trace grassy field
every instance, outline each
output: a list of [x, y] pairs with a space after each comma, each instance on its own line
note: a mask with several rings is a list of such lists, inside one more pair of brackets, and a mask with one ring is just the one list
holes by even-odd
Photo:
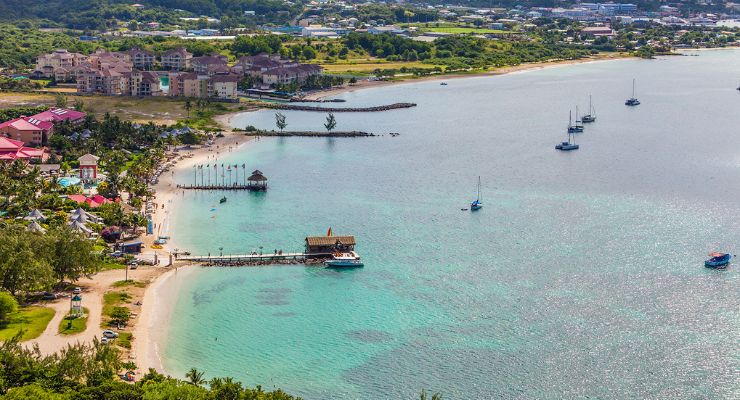
[[435, 66], [416, 61], [410, 61], [406, 62], [402, 61], [391, 62], [380, 59], [357, 59], [329, 64], [321, 64], [326, 73], [355, 75], [360, 74], [371, 74], [376, 69], [399, 69], [403, 67], [410, 68], [432, 68]]
[[126, 349], [131, 349], [131, 342], [133, 339], [133, 334], [130, 332], [118, 332], [119, 336], [115, 341], [117, 345]]
[[111, 317], [114, 307], [122, 306], [131, 299], [131, 295], [125, 292], [114, 291], [105, 293], [103, 297], [103, 308], [102, 313], [105, 318], [101, 323], [101, 327], [107, 327]]
[[134, 280], [122, 280], [114, 283], [113, 286], [119, 288], [117, 287], [121, 287], [134, 286], [140, 288], [144, 288], [148, 285], [146, 284], [148, 283]]
[[427, 28], [421, 28], [422, 31], [429, 32], [434, 32], [456, 34], [465, 34], [469, 33], [478, 34], [487, 34], [492, 33], [505, 34], [512, 33], [508, 31], [480, 28], [458, 27], [431, 27]]
[[21, 307], [17, 312], [10, 314], [7, 321], [0, 325], [0, 341], [9, 339], [15, 336], [23, 329], [24, 332], [20, 340], [24, 341], [34, 339], [40, 336], [46, 328], [55, 313], [53, 309], [45, 307], [33, 306]]
[[[84, 317], [72, 318], [68, 316], [61, 320], [59, 327], [59, 333], [65, 335], [75, 334], [80, 333], [85, 331], [89, 312], [87, 308], [83, 307]], [[71, 325], [69, 324], [71, 321]]]
[[[101, 117], [107, 112], [126, 120], [141, 122], [147, 122], [151, 121], [157, 124], [172, 124], [187, 117], [184, 99], [176, 99], [164, 97], [151, 97], [145, 98], [101, 96], [76, 96], [68, 95], [67, 100], [68, 107], [72, 107], [75, 101], [79, 100], [83, 102], [83, 110]], [[0, 94], [0, 109], [22, 106], [46, 105], [53, 106], [56, 102], [56, 94], [46, 93], [4, 92]], [[211, 114], [215, 115], [228, 112], [237, 111], [244, 104], [232, 103], [213, 103]], [[201, 125], [215, 125], [209, 117], [204, 121], [200, 121]], [[196, 112], [192, 110], [190, 115], [194, 116]], [[192, 108], [195, 109], [195, 101]]]

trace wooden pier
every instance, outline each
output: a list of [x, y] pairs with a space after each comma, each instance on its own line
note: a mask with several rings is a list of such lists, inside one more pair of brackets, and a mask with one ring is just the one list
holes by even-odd
[[181, 189], [208, 190], [236, 190], [259, 191], [267, 191], [267, 185], [245, 185], [241, 184], [221, 185], [195, 184], [197, 185], [178, 185], [177, 187]]
[[[176, 188], [185, 189], [208, 190], [236, 190], [259, 191], [266, 191], [268, 187], [267, 184], [267, 179], [260, 170], [255, 170], [247, 179], [245, 174], [244, 179], [241, 183], [238, 177], [238, 164], [233, 170], [237, 172], [236, 179], [232, 179], [232, 167], [228, 165], [228, 169], [224, 169], [223, 164], [221, 170], [221, 179], [219, 179], [218, 167], [214, 163], [214, 178], [212, 183], [211, 178], [211, 170], [210, 165], [194, 165], [193, 184], [178, 184]], [[228, 180], [224, 171], [229, 171]]]
[[240, 266], [286, 264], [296, 264], [321, 265], [337, 251], [353, 251], [355, 244], [355, 236], [315, 236], [306, 238], [306, 252], [287, 252], [261, 253], [253, 252], [249, 254], [225, 255], [221, 253], [217, 255], [191, 255], [175, 254], [176, 260], [211, 266]]

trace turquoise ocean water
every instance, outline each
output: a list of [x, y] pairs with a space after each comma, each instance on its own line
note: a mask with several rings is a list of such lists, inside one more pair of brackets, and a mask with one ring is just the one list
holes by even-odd
[[[740, 397], [740, 270], [736, 265], [725, 271], [706, 270], [702, 264], [709, 250], [739, 251], [740, 243], [740, 102], [740, 51], [715, 51], [684, 57], [593, 63], [499, 76], [450, 80], [446, 87], [430, 81], [343, 93], [347, 107], [406, 101], [418, 103], [417, 108], [379, 113], [337, 114], [338, 128], [402, 135], [352, 139], [310, 138], [263, 139], [218, 161], [262, 170], [271, 181], [268, 193], [228, 193], [227, 203], [217, 203], [222, 193], [186, 193], [179, 202], [170, 228], [178, 247], [196, 253], [246, 253], [262, 246], [265, 252], [301, 250], [303, 237], [327, 232], [356, 235], [366, 267], [345, 272], [300, 266], [200, 269], [190, 274], [175, 307], [163, 355], [166, 370], [180, 377], [193, 365], [210, 376], [233, 376], [251, 385], [275, 386], [308, 399], [402, 399], [414, 397], [422, 388], [443, 393], [447, 399], [498, 398], [727, 398]], [[564, 139], [569, 109], [585, 109], [592, 93], [598, 120], [575, 138], [582, 148], [572, 153], [558, 153], [552, 146]], [[324, 113], [286, 112], [289, 129], [322, 129]], [[236, 126], [274, 127], [274, 112], [264, 111], [238, 116]], [[476, 213], [460, 211], [472, 200], [478, 175], [482, 180], [484, 208]], [[635, 77], [640, 107], [623, 106]], [[190, 183], [193, 171], [180, 171], [177, 182]]]

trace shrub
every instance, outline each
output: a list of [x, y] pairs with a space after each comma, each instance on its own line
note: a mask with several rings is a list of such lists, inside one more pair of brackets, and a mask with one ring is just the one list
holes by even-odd
[[18, 304], [16, 300], [10, 293], [4, 292], [0, 292], [0, 321], [4, 321], [7, 317], [10, 314], [17, 311], [18, 308]]

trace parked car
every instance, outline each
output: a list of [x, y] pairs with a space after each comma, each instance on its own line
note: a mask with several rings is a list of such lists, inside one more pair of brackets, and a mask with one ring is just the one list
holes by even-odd
[[105, 338], [107, 337], [102, 337], [100, 341], [101, 344], [107, 344], [109, 343], [109, 339]]
[[133, 270], [137, 269], [138, 267], [138, 262], [134, 261], [131, 261], [129, 264], [129, 268]]
[[81, 294], [82, 290], [80, 287], [76, 287], [73, 289], [73, 293], [76, 294]]
[[111, 253], [110, 256], [116, 258], [123, 256], [123, 253], [120, 251], [115, 251]]
[[113, 339], [118, 337], [119, 336], [118, 333], [115, 332], [111, 330], [104, 330], [102, 333], [103, 338]]
[[44, 292], [42, 296], [43, 300], [54, 300], [58, 298], [59, 297], [55, 294], [50, 292]]

